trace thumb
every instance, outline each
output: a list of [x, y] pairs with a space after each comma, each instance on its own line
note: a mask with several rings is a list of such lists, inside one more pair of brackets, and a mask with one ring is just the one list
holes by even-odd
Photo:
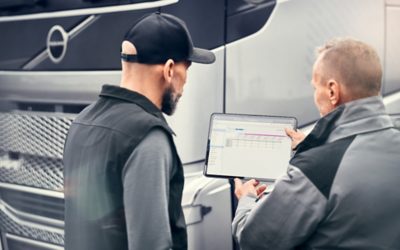
[[260, 185], [256, 190], [258, 196], [259, 195], [264, 192], [267, 188], [267, 185], [263, 184], [264, 185]]
[[294, 130], [290, 128], [285, 128], [285, 132], [288, 136], [292, 138], [295, 134], [296, 133], [295, 130]]
[[238, 188], [242, 186], [243, 185], [241, 180], [239, 178], [235, 178], [234, 180], [235, 186], [235, 188]]

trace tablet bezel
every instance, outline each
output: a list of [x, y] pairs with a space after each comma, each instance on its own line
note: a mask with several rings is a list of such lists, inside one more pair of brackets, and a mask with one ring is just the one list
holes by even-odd
[[287, 119], [291, 121], [293, 121], [293, 123], [291, 123], [293, 129], [297, 130], [297, 121], [296, 117], [288, 116], [266, 115], [255, 115], [249, 114], [227, 113], [212, 113], [210, 117], [209, 128], [207, 142], [206, 154], [203, 173], [206, 177], [218, 178], [233, 179], [231, 178], [250, 179], [256, 179], [262, 181], [274, 181], [277, 179], [271, 178], [263, 178], [248, 176], [235, 176], [227, 175], [209, 174], [207, 173], [208, 167], [208, 162], [210, 147], [210, 141], [213, 123], [215, 117], [218, 116], [235, 117], [264, 118], [269, 118], [273, 119], [276, 118], [280, 119], [282, 118]]

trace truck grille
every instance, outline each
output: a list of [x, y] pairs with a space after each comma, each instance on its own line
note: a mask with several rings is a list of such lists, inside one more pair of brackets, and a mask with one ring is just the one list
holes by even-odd
[[64, 243], [64, 224], [63, 171], [62, 157], [64, 144], [69, 127], [74, 116], [62, 115], [54, 113], [26, 112], [13, 112], [11, 113], [0, 113], [0, 231], [7, 243], [9, 249], [59, 249]]
[[7, 242], [7, 248], [11, 250], [60, 250], [65, 248], [58, 246], [46, 243], [30, 240], [30, 239], [10, 234], [6, 234], [5, 238]]
[[19, 155], [17, 159], [10, 158], [9, 154], [3, 151], [0, 151], [0, 182], [20, 185], [50, 190], [61, 191], [63, 190], [63, 167], [62, 160], [53, 158], [43, 157], [38, 157], [30, 155]]
[[0, 190], [0, 197], [7, 205], [20, 212], [27, 213], [27, 214], [40, 216], [51, 219], [62, 221], [64, 220], [64, 200], [61, 198], [50, 197], [48, 196], [30, 193], [2, 188]]
[[0, 210], [0, 227], [1, 231], [32, 239], [44, 242], [47, 242], [59, 245], [64, 245], [64, 237], [63, 232], [58, 232], [47, 230], [43, 228], [38, 227], [24, 223], [17, 223], [11, 216], [7, 214], [2, 210]]
[[14, 113], [0, 113], [0, 182], [58, 191], [63, 191], [63, 178], [62, 174], [63, 170], [62, 160], [63, 148], [69, 126], [72, 122], [72, 117], [59, 117], [54, 114], [40, 113], [30, 113], [16, 112]]
[[37, 115], [21, 113], [0, 113], [0, 149], [7, 152], [16, 152], [23, 154], [62, 159], [63, 147], [69, 127], [73, 119], [66, 117], [47, 116], [43, 114]]

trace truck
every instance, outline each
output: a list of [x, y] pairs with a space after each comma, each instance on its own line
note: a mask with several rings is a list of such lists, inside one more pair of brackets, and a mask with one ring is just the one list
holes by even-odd
[[310, 82], [315, 48], [332, 37], [353, 37], [372, 45], [379, 54], [384, 70], [382, 94], [387, 110], [392, 116], [396, 126], [400, 127], [400, 15], [400, 0], [102, 0], [5, 0], [0, 2], [0, 250], [31, 249], [35, 250], [64, 249], [64, 205], [62, 152], [69, 126], [78, 113], [95, 100], [103, 84], [120, 84], [120, 45], [126, 32], [139, 17], [157, 11], [173, 14], [185, 20], [196, 46], [212, 49], [216, 56], [216, 63], [209, 65], [193, 64], [189, 71], [184, 93], [175, 115], [166, 119], [177, 134], [175, 141], [184, 166], [185, 182], [182, 204], [187, 224], [189, 249], [239, 249], [231, 234], [231, 223], [237, 202], [233, 194], [233, 183], [229, 179], [204, 178], [203, 171], [210, 115], [215, 112], [296, 116], [300, 129], [309, 130], [319, 117], [318, 110], [314, 107]]

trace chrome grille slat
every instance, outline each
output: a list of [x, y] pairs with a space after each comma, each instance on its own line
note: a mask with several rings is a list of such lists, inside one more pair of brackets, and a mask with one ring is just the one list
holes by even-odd
[[27, 238], [55, 244], [63, 246], [64, 242], [64, 235], [61, 233], [52, 232], [34, 227], [21, 224], [17, 223], [8, 216], [4, 211], [0, 210], [0, 227], [1, 231], [10, 233]]
[[6, 234], [7, 247], [11, 250], [28, 250], [26, 249], [33, 250], [62, 250], [65, 248], [55, 245], [41, 242], [32, 240], [27, 238], [21, 237], [14, 235], [10, 234]]
[[64, 200], [59, 198], [50, 197], [43, 195], [36, 194], [13, 190], [2, 188], [0, 188], [0, 199], [14, 209], [32, 215], [43, 216], [47, 218], [52, 219], [63, 221], [64, 219]]

